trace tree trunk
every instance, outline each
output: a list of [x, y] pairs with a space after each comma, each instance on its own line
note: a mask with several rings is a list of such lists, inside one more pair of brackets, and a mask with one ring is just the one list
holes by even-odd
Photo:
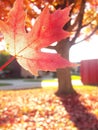
[[57, 70], [58, 84], [58, 89], [56, 93], [56, 95], [63, 95], [70, 94], [75, 92], [72, 85], [71, 81], [70, 68], [66, 68], [64, 69], [59, 69]]
[[[58, 83], [58, 89], [56, 93], [56, 95], [60, 96], [58, 95], [64, 95], [74, 93], [75, 91], [73, 88], [71, 81], [71, 78], [70, 69], [68, 66], [67, 68], [61, 69], [57, 69], [57, 73]], [[68, 39], [66, 40], [62, 40], [61, 43], [60, 41], [56, 47], [56, 51], [62, 55], [62, 57], [67, 58], [65, 59], [69, 60], [69, 52], [70, 46], [67, 41], [68, 41]]]

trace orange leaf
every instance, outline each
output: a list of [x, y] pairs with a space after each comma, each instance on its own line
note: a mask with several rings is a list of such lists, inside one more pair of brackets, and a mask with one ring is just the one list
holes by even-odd
[[25, 30], [25, 13], [23, 7], [23, 0], [16, 0], [14, 6], [10, 12], [9, 15], [7, 23], [0, 21], [0, 28], [2, 33], [3, 33], [6, 44], [6, 50], [12, 55], [16, 57], [18, 62], [26, 69], [30, 71], [32, 73], [36, 75], [37, 75], [39, 69], [40, 70], [50, 71], [54, 71], [58, 68], [62, 68], [73, 65], [66, 60], [62, 58], [59, 54], [55, 54], [45, 53], [41, 52], [41, 48], [49, 46], [52, 43], [56, 41], [60, 41], [60, 40], [65, 38], [69, 36], [69, 33], [63, 30], [63, 27], [66, 22], [68, 22], [69, 18], [70, 7], [65, 8], [67, 9], [60, 10], [60, 9], [54, 12], [55, 13], [50, 13], [48, 7], [45, 8], [36, 21], [36, 22], [31, 32], [27, 33]]

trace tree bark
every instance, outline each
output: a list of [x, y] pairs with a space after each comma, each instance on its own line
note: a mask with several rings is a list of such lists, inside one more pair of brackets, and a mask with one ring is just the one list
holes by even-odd
[[63, 95], [70, 94], [75, 92], [72, 85], [71, 81], [70, 68], [66, 68], [64, 69], [59, 69], [57, 70], [58, 84], [58, 89], [56, 93], [56, 95]]
[[[67, 68], [61, 69], [57, 69], [57, 73], [58, 83], [58, 89], [56, 93], [56, 95], [61, 96], [59, 95], [64, 95], [74, 93], [75, 91], [73, 88], [71, 81], [71, 78], [70, 69], [68, 66]], [[61, 41], [60, 41], [56, 47], [56, 51], [62, 55], [62, 57], [67, 58], [65, 59], [69, 60], [69, 54], [70, 44], [68, 42], [69, 39], [65, 39]]]

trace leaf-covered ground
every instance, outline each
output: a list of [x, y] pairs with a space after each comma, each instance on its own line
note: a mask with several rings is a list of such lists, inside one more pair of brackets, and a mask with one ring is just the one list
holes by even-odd
[[58, 97], [54, 95], [55, 90], [54, 88], [48, 89], [45, 88], [43, 89], [22, 90], [18, 91], [0, 91], [0, 130], [98, 130], [98, 88], [96, 87], [88, 87], [84, 86], [86, 87], [75, 87], [76, 91], [80, 94], [68, 95], [64, 97]]

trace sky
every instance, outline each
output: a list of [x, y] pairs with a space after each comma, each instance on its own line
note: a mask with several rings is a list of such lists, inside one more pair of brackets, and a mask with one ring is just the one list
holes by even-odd
[[82, 60], [94, 59], [98, 59], [98, 36], [96, 35], [94, 35], [91, 40], [82, 42], [78, 44], [71, 47], [70, 52], [70, 61], [73, 62], [80, 62]]
[[1, 42], [0, 40], [0, 51], [4, 50], [5, 46], [5, 43], [3, 39]]

